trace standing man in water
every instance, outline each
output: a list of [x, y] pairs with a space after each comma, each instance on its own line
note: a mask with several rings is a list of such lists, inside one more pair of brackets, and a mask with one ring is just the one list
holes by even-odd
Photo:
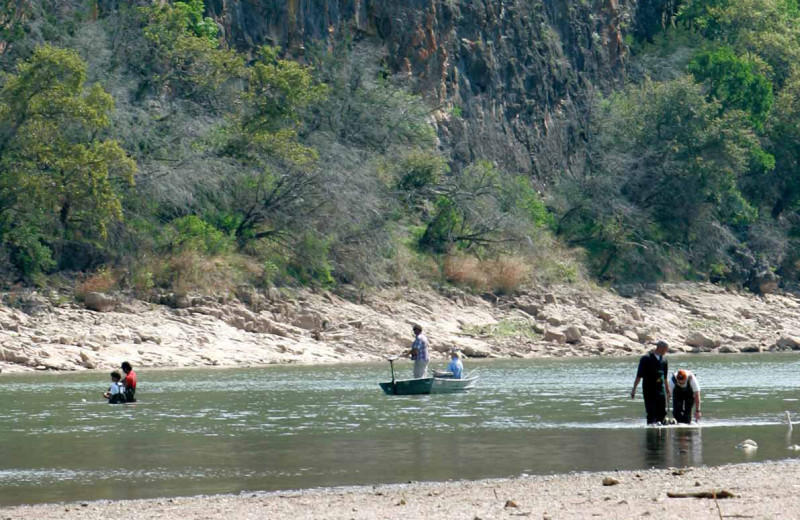
[[137, 380], [136, 375], [132, 368], [131, 364], [127, 361], [121, 363], [121, 368], [125, 375], [123, 382], [125, 398], [126, 402], [136, 402], [135, 393], [136, 392]]
[[700, 404], [700, 386], [695, 375], [690, 370], [679, 370], [670, 377], [668, 381], [668, 390], [673, 394], [673, 417], [678, 423], [691, 424], [691, 412], [694, 405], [695, 408], [695, 419], [698, 423], [701, 417]]
[[656, 345], [656, 349], [641, 358], [639, 362], [636, 378], [630, 396], [634, 400], [638, 383], [643, 380], [642, 388], [647, 418], [647, 424], [660, 424], [665, 421], [667, 413], [667, 404], [669, 400], [670, 390], [667, 384], [668, 366], [665, 356], [668, 351], [668, 344], [661, 339]]
[[416, 378], [420, 378], [425, 377], [429, 360], [428, 348], [429, 344], [426, 335], [422, 333], [422, 327], [418, 324], [414, 324], [412, 330], [415, 335], [415, 339], [411, 347], [410, 355], [412, 360], [414, 360], [413, 377]]

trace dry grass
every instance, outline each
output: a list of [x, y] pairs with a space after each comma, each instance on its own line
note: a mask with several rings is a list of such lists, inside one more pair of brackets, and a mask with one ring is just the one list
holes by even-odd
[[259, 277], [263, 277], [263, 267], [253, 260], [239, 255], [223, 255], [208, 257], [194, 251], [187, 250], [178, 254], [162, 258], [149, 260], [145, 268], [151, 275], [153, 285], [180, 294], [196, 293], [220, 295], [232, 293], [236, 286], [243, 283], [256, 283]]
[[514, 256], [504, 256], [491, 260], [482, 262], [484, 271], [489, 281], [489, 286], [495, 293], [502, 294], [511, 294], [527, 283], [530, 278], [530, 270], [528, 262], [525, 258]]
[[474, 257], [450, 255], [444, 260], [444, 276], [448, 281], [457, 285], [469, 287], [476, 291], [482, 291], [487, 289], [489, 285], [489, 279], [480, 260]]
[[444, 275], [447, 280], [457, 285], [466, 286], [476, 291], [490, 290], [499, 294], [510, 294], [517, 290], [528, 282], [530, 277], [530, 270], [527, 260], [520, 256], [503, 256], [486, 260], [480, 260], [474, 257], [450, 255], [446, 258], [444, 264]]
[[118, 288], [118, 275], [111, 269], [104, 267], [98, 270], [94, 273], [86, 275], [85, 279], [76, 281], [74, 293], [77, 300], [82, 301], [88, 293], [94, 292], [105, 293]]

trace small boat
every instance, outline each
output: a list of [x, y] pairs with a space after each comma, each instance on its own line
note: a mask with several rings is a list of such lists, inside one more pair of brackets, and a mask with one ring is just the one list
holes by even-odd
[[466, 374], [464, 378], [458, 379], [454, 378], [452, 372], [443, 372], [435, 371], [431, 393], [436, 394], [453, 393], [466, 391], [475, 387], [478, 380], [478, 375], [471, 373]]
[[451, 372], [443, 372], [435, 371], [433, 376], [421, 378], [398, 380], [395, 377], [393, 363], [398, 357], [391, 357], [387, 359], [390, 363], [392, 377], [391, 381], [385, 382], [380, 382], [379, 385], [386, 395], [414, 395], [441, 394], [461, 392], [471, 389], [477, 384], [478, 376], [471, 373], [464, 378], [456, 380]]
[[379, 385], [386, 395], [421, 395], [430, 394], [434, 380], [434, 377], [415, 378], [411, 379], [397, 380], [394, 372], [393, 363], [398, 357], [391, 357], [387, 359], [390, 363], [392, 378], [390, 382], [380, 382]]

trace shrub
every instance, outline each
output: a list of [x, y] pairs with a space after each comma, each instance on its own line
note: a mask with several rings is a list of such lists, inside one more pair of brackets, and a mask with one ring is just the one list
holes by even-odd
[[112, 269], [106, 267], [102, 267], [75, 285], [75, 297], [77, 301], [82, 301], [88, 293], [95, 292], [106, 293], [118, 287], [118, 281], [117, 276]]
[[485, 290], [488, 285], [488, 281], [487, 274], [483, 271], [483, 267], [478, 259], [474, 257], [449, 255], [445, 258], [444, 265], [444, 275], [446, 280], [457, 285], [467, 286], [474, 290]]
[[231, 249], [233, 242], [232, 238], [197, 216], [191, 215], [173, 220], [165, 231], [162, 240], [167, 249], [174, 252], [179, 252], [189, 250], [197, 251], [199, 253], [211, 256], [227, 252]]
[[496, 293], [503, 294], [510, 294], [517, 290], [528, 281], [530, 272], [528, 264], [522, 257], [502, 256], [495, 259], [483, 262], [482, 266], [488, 280], [490, 288]]

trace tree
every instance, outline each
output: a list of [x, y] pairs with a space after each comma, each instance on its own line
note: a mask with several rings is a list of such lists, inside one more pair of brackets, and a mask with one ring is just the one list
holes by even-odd
[[261, 47], [259, 60], [247, 71], [247, 85], [241, 97], [240, 110], [232, 116], [222, 133], [222, 152], [245, 167], [234, 181], [235, 197], [230, 200], [232, 211], [240, 218], [235, 233], [241, 244], [264, 238], [278, 238], [288, 232], [311, 212], [319, 202], [314, 200], [313, 193], [318, 187], [318, 179], [313, 167], [318, 155], [314, 149], [301, 143], [298, 134], [302, 112], [313, 103], [320, 101], [326, 96], [327, 87], [315, 81], [309, 68], [293, 61], [279, 59], [277, 48]]
[[741, 110], [748, 113], [753, 124], [757, 130], [762, 130], [774, 100], [771, 83], [757, 70], [756, 64], [751, 61], [738, 57], [730, 47], [724, 46], [717, 49], [702, 51], [689, 63], [688, 70], [698, 81], [707, 83], [709, 97], [718, 100], [723, 110]]
[[221, 48], [217, 38], [218, 28], [213, 20], [202, 16], [204, 7], [202, 0], [189, 0], [185, 2], [158, 2], [142, 9], [145, 19], [144, 35], [152, 46], [149, 66], [153, 68], [158, 82], [167, 88], [172, 95], [192, 99], [199, 102], [212, 103], [219, 88], [233, 79], [241, 78], [244, 73], [244, 59], [234, 51]]
[[[744, 229], [756, 216], [756, 211], [743, 196], [740, 187], [741, 179], [754, 170], [767, 171], [774, 165], [772, 156], [763, 151], [744, 113], [736, 110], [722, 111], [718, 101], [707, 99], [701, 87], [688, 76], [661, 83], [646, 81], [601, 102], [593, 114], [593, 133], [590, 168], [585, 174], [562, 188], [572, 198], [560, 222], [560, 231], [575, 245], [589, 244], [599, 275], [615, 277], [625, 273], [641, 276], [661, 276], [670, 258], [680, 257], [700, 271], [722, 255], [738, 229]], [[665, 256], [664, 248], [674, 252]]]
[[57, 247], [65, 241], [92, 241], [105, 239], [108, 225], [121, 218], [120, 189], [132, 184], [136, 166], [116, 141], [101, 139], [100, 134], [109, 124], [109, 118], [114, 106], [113, 99], [98, 85], [86, 88], [86, 65], [73, 51], [44, 46], [36, 49], [32, 57], [18, 65], [16, 73], [8, 76], [0, 88], [0, 235], [11, 245], [17, 266], [27, 274], [34, 274], [51, 264], [45, 249]]

